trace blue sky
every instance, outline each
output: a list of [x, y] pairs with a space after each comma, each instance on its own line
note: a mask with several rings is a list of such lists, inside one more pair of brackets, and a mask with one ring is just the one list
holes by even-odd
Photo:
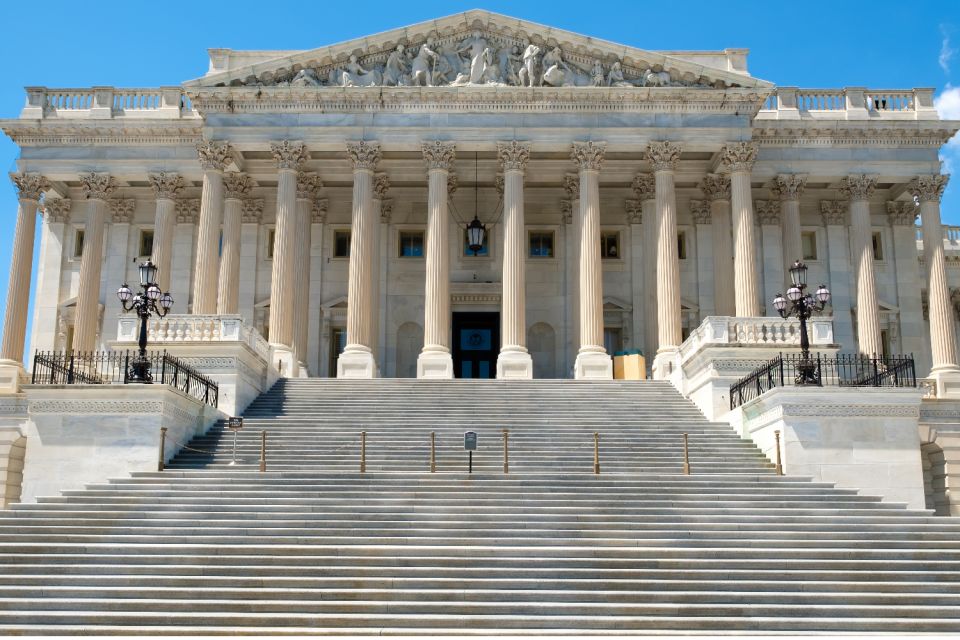
[[[241, 49], [309, 49], [474, 8], [481, 8], [645, 49], [715, 49], [749, 47], [751, 74], [781, 85], [814, 88], [857, 86], [876, 88], [936, 87], [941, 115], [960, 120], [960, 0], [851, 2], [806, 0], [801, 2], [596, 2], [411, 2], [292, 2], [287, 0], [178, 3], [101, 0], [95, 3], [51, 0], [41, 3], [5, 2], [0, 58], [7, 61], [0, 82], [0, 118], [16, 118], [24, 102], [23, 86], [84, 87], [99, 85], [146, 87], [173, 85], [206, 72], [208, 46]], [[17, 201], [10, 181], [0, 178], [0, 320], [5, 299]], [[943, 201], [944, 222], [960, 225], [960, 142], [956, 137], [944, 152], [945, 169], [957, 174]], [[0, 165], [11, 171], [18, 151], [4, 136], [0, 141]]]

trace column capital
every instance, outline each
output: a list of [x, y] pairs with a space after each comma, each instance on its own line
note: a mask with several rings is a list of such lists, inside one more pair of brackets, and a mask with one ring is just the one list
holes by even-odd
[[271, 153], [277, 164], [279, 170], [288, 170], [299, 171], [302, 166], [310, 160], [310, 155], [304, 143], [300, 141], [281, 140], [282, 141], [270, 143]]
[[260, 198], [249, 198], [243, 200], [241, 219], [242, 223], [261, 223], [264, 209], [264, 199]]
[[776, 176], [774, 185], [771, 190], [781, 201], [787, 201], [798, 200], [802, 194], [806, 184], [807, 176], [799, 174], [781, 174]]
[[428, 171], [433, 170], [439, 170], [450, 171], [455, 160], [456, 143], [447, 141], [433, 140], [431, 141], [425, 141], [421, 143], [422, 154]]
[[363, 170], [374, 171], [382, 158], [382, 154], [380, 143], [360, 140], [361, 141], [346, 141], [346, 147], [347, 153], [353, 166], [354, 171]]
[[723, 146], [720, 151], [720, 163], [732, 173], [737, 172], [750, 172], [755, 162], [758, 152], [758, 146], [753, 142], [734, 142]]
[[234, 151], [232, 146], [229, 142], [223, 141], [212, 141], [206, 140], [196, 144], [196, 148], [201, 166], [205, 170], [212, 170], [223, 171], [228, 164], [234, 160]]
[[655, 181], [655, 176], [651, 173], [639, 173], [634, 178], [631, 184], [631, 188], [637, 199], [641, 201], [646, 200], [654, 200], [656, 196]]
[[694, 224], [698, 225], [709, 224], [712, 222], [710, 202], [706, 200], [690, 200], [690, 208]]
[[250, 196], [253, 185], [253, 181], [247, 174], [238, 172], [226, 172], [224, 175], [224, 199], [236, 199], [241, 200]]
[[156, 199], [165, 199], [174, 200], [184, 187], [184, 182], [182, 177], [175, 173], [160, 172], [153, 174], [149, 174], [148, 179], [155, 192]]
[[821, 200], [820, 205], [821, 215], [824, 225], [846, 225], [846, 215], [848, 207], [847, 202], [840, 200]]
[[560, 201], [561, 221], [564, 224], [572, 224], [573, 220], [573, 202], [568, 199], [563, 199]]
[[68, 221], [72, 203], [71, 199], [65, 198], [48, 198], [44, 199], [42, 209], [45, 220], [49, 223], [64, 223]]
[[39, 202], [40, 196], [42, 192], [48, 190], [50, 186], [49, 180], [45, 177], [39, 174], [31, 173], [24, 174], [20, 173], [14, 173], [9, 175], [18, 191], [18, 198], [21, 200], [31, 200]]
[[727, 201], [731, 200], [731, 184], [728, 175], [713, 173], [707, 173], [700, 185], [700, 189], [710, 202], [718, 200]]
[[840, 189], [841, 193], [847, 197], [852, 201], [857, 200], [867, 200], [874, 192], [877, 181], [877, 176], [861, 174], [847, 176], [842, 179]]
[[950, 178], [948, 174], [918, 176], [911, 181], [908, 187], [909, 192], [921, 202], [940, 202], [941, 198]]
[[510, 171], [515, 171], [524, 172], [529, 159], [530, 151], [530, 147], [529, 143], [522, 142], [515, 140], [509, 141], [497, 141], [497, 154], [499, 163], [503, 172]]
[[391, 220], [392, 216], [393, 206], [393, 199], [384, 199], [381, 201], [380, 212], [380, 217], [381, 223], [389, 224]]
[[299, 200], [314, 200], [319, 196], [320, 192], [323, 188], [323, 183], [320, 177], [316, 173], [299, 171], [297, 175], [296, 192], [296, 198]]
[[565, 173], [562, 180], [562, 185], [569, 200], [577, 200], [580, 196], [580, 182], [578, 174], [574, 173]]
[[133, 215], [135, 209], [136, 203], [135, 199], [129, 198], [116, 198], [108, 201], [112, 220], [113, 223], [129, 223]]
[[886, 204], [889, 224], [892, 226], [914, 226], [919, 212], [919, 210], [915, 202], [911, 201], [888, 201]]
[[315, 224], [321, 224], [325, 222], [326, 215], [328, 211], [328, 205], [329, 203], [327, 198], [322, 198], [314, 201], [311, 214], [311, 222]]
[[175, 209], [178, 223], [187, 224], [194, 224], [198, 221], [200, 206], [200, 199], [184, 199], [182, 198], [175, 201]]
[[383, 200], [386, 196], [390, 188], [390, 183], [389, 176], [385, 173], [379, 172], [374, 175], [373, 187], [374, 197], [376, 199]]
[[628, 224], [642, 224], [642, 200], [638, 199], [626, 199], [625, 204], [626, 220]]
[[646, 155], [651, 165], [654, 172], [665, 171], [675, 171], [680, 157], [681, 151], [680, 145], [667, 141], [651, 141], [646, 148]]
[[117, 182], [111, 175], [103, 173], [91, 173], [82, 175], [79, 177], [84, 193], [86, 199], [92, 199], [107, 200], [110, 195], [117, 189]]
[[775, 225], [779, 226], [781, 221], [781, 211], [780, 202], [776, 200], [756, 200], [754, 204], [758, 219], [761, 225]]
[[571, 159], [577, 164], [580, 171], [599, 171], [603, 163], [606, 146], [606, 142], [601, 142], [587, 141], [585, 142], [574, 142], [572, 146]]

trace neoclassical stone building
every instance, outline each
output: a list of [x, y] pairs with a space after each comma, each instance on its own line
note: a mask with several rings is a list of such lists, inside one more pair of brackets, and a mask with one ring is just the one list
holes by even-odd
[[[268, 340], [284, 375], [373, 377], [610, 377], [612, 351], [641, 349], [661, 377], [672, 368], [683, 340], [706, 316], [773, 316], [772, 297], [785, 288], [786, 266], [798, 257], [810, 266], [810, 279], [832, 289], [833, 339], [844, 352], [916, 354], [919, 372], [955, 373], [960, 232], [940, 228], [939, 200], [948, 177], [941, 175], [938, 150], [960, 126], [937, 118], [932, 89], [874, 90], [856, 87], [814, 91], [778, 86], [748, 74], [746, 50], [653, 52], [615, 44], [482, 11], [470, 12], [310, 51], [210, 51], [210, 70], [202, 78], [155, 89], [29, 87], [21, 116], [0, 123], [21, 150], [14, 179], [21, 195], [1, 357], [18, 362], [24, 350], [97, 350], [117, 340], [117, 286], [136, 279], [137, 262], [151, 257], [175, 301], [175, 314], [238, 315]], [[481, 248], [470, 249], [466, 227], [475, 217], [487, 228]], [[26, 307], [33, 278], [37, 289], [32, 334], [25, 344]], [[39, 271], [30, 274], [34, 233], [41, 234]]]

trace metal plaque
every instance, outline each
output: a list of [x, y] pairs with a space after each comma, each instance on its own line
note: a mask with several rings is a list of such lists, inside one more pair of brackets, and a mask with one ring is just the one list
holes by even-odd
[[476, 432], [469, 431], [464, 433], [464, 446], [465, 450], [472, 451], [477, 449], [477, 436]]
[[243, 417], [229, 417], [227, 425], [228, 429], [235, 431], [241, 430], [243, 427]]

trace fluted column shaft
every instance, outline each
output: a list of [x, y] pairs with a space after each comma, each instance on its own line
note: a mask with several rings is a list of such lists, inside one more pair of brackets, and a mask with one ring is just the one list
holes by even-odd
[[176, 221], [175, 203], [172, 198], [158, 197], [156, 201], [155, 223], [152, 255], [151, 260], [157, 267], [157, 279], [160, 289], [165, 292], [170, 291], [172, 257], [174, 232]]
[[21, 362], [24, 349], [27, 315], [29, 302], [37, 211], [42, 178], [38, 176], [17, 176], [14, 181], [20, 180], [24, 182], [23, 186], [18, 183], [20, 190], [19, 206], [14, 236], [3, 329], [2, 347], [0, 347], [0, 359]]
[[738, 317], [755, 317], [760, 315], [760, 293], [756, 254], [756, 237], [749, 171], [738, 170], [731, 173], [731, 196], [734, 249], [735, 312]]
[[93, 351], [96, 347], [96, 338], [99, 320], [99, 296], [105, 224], [108, 206], [105, 199], [91, 196], [88, 200], [88, 211], [84, 231], [83, 253], [81, 263], [77, 301], [75, 311], [75, 321], [73, 341], [74, 351]]
[[599, 169], [581, 168], [579, 173], [580, 181], [580, 209], [581, 227], [579, 258], [579, 293], [580, 305], [579, 321], [580, 335], [580, 352], [605, 352], [603, 337], [603, 310], [602, 267], [600, 249], [600, 212], [599, 189]]
[[874, 188], [876, 178], [869, 176], [850, 176], [843, 181], [842, 192], [849, 197], [850, 228], [857, 287], [857, 336], [860, 353], [869, 356], [883, 353], [879, 321], [879, 309], [876, 291], [871, 219], [868, 199]]
[[648, 364], [652, 365], [652, 358], [656, 352], [658, 343], [657, 280], [657, 248], [658, 244], [657, 231], [657, 206], [655, 192], [641, 200], [644, 265], [643, 281], [644, 291], [644, 351]]
[[277, 191], [277, 210], [271, 284], [270, 313], [270, 343], [292, 347], [292, 322], [293, 306], [295, 295], [293, 277], [293, 266], [296, 255], [296, 188], [297, 170], [289, 167], [280, 167]]
[[197, 251], [193, 295], [193, 313], [199, 315], [216, 314], [219, 268], [219, 246], [223, 205], [223, 168], [207, 167], [204, 172], [198, 228]]
[[673, 169], [662, 168], [654, 172], [655, 181], [657, 219], [657, 305], [658, 353], [678, 347], [682, 340], [680, 291], [679, 290], [679, 262], [677, 238], [676, 201]]
[[799, 201], [795, 199], [786, 199], [781, 201], [782, 237], [784, 256], [788, 266], [795, 261], [803, 259], [800, 219], [800, 210]]
[[518, 351], [525, 352], [525, 271], [526, 255], [524, 249], [524, 237], [525, 231], [523, 194], [524, 170], [506, 167], [504, 171], [504, 231], [503, 276], [501, 332], [502, 351]]
[[433, 167], [428, 170], [428, 199], [427, 242], [425, 262], [426, 276], [425, 291], [424, 352], [435, 352], [448, 353], [450, 349], [450, 320], [449, 269], [449, 220], [447, 198], [447, 188], [448, 172], [447, 168]]
[[296, 244], [293, 271], [293, 288], [294, 292], [292, 326], [293, 351], [298, 361], [306, 365], [309, 332], [310, 274], [310, 255], [313, 202], [309, 199], [298, 197], [296, 203], [296, 227], [295, 240]]
[[223, 315], [230, 315], [238, 313], [240, 266], [240, 252], [242, 221], [242, 200], [234, 194], [224, 200], [224, 210], [221, 257], [218, 288], [217, 313]]

